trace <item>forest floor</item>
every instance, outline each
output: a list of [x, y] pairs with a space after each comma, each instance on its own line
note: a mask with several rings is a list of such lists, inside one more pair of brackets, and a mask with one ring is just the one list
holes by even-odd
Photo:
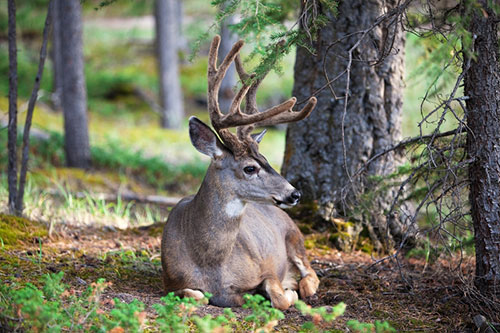
[[[453, 332], [474, 331], [472, 319], [476, 313], [467, 296], [467, 282], [459, 276], [471, 276], [474, 266], [473, 257], [462, 258], [461, 272], [452, 272], [452, 267], [457, 264], [459, 259], [448, 258], [438, 259], [431, 265], [427, 265], [425, 259], [404, 258], [400, 261], [385, 260], [374, 265], [375, 259], [363, 252], [341, 253], [331, 248], [308, 250], [309, 257], [321, 281], [318, 293], [305, 301], [313, 307], [335, 305], [342, 301], [348, 305], [344, 315], [323, 329], [344, 331], [348, 320], [355, 319], [361, 322], [387, 321], [398, 331]], [[12, 247], [1, 247], [0, 252], [0, 280], [11, 283], [6, 277], [14, 277], [14, 281], [37, 283], [41, 275], [50, 272], [64, 271], [64, 282], [76, 290], [82, 290], [101, 277], [113, 283], [103, 294], [103, 300], [117, 298], [125, 302], [137, 299], [145, 304], [148, 318], [155, 318], [152, 304], [159, 303], [163, 295], [161, 279], [160, 250], [162, 224], [158, 223], [150, 226], [122, 230], [106, 227], [97, 229], [85, 227], [56, 226], [50, 235], [28, 238]], [[280, 331], [297, 331], [301, 324], [309, 319], [294, 308], [284, 311], [285, 317], [276, 328]], [[222, 314], [222, 308], [206, 305], [197, 310], [202, 315], [208, 314], [215, 315]], [[233, 309], [237, 316], [244, 316], [246, 309]]]

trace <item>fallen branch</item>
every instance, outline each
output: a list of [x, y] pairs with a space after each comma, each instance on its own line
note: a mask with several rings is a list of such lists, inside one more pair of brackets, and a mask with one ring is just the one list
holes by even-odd
[[[176, 197], [170, 197], [155, 195], [141, 195], [134, 193], [121, 193], [117, 195], [108, 193], [95, 193], [81, 192], [77, 192], [72, 195], [78, 198], [85, 198], [90, 197], [95, 200], [116, 201], [120, 200], [129, 201], [134, 201], [140, 203], [146, 203], [171, 207], [175, 206], [182, 198]], [[46, 193], [56, 196], [66, 196], [62, 192], [55, 190], [47, 190]]]

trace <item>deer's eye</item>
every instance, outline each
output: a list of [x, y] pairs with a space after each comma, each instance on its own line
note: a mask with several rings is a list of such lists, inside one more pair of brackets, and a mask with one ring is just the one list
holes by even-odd
[[245, 173], [250, 175], [255, 173], [257, 171], [257, 167], [253, 166], [245, 166], [243, 170]]

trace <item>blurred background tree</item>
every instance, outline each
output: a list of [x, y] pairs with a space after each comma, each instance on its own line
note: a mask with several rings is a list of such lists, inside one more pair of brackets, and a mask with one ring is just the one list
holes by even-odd
[[183, 21], [178, 17], [180, 5], [178, 0], [155, 0], [155, 7], [156, 45], [157, 53], [161, 114], [161, 125], [165, 128], [170, 128], [179, 129], [184, 115], [183, 98], [179, 78], [179, 58], [178, 56], [179, 46], [182, 40], [180, 33], [182, 31], [178, 24]]
[[57, 1], [56, 19], [62, 28], [58, 37], [60, 46], [58, 50], [61, 54], [56, 58], [61, 60], [61, 64], [56, 64], [52, 66], [57, 69], [60, 68], [62, 81], [61, 86], [61, 102], [64, 118], [64, 131], [66, 162], [68, 167], [75, 167], [85, 169], [89, 168], [91, 163], [89, 133], [88, 132], [87, 99], [86, 83], [84, 72], [83, 35], [83, 26], [80, 0]]

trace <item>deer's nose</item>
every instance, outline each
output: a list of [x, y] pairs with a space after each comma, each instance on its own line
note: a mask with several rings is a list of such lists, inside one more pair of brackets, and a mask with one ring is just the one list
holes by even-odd
[[295, 202], [298, 202], [300, 200], [301, 196], [301, 192], [297, 190], [294, 190], [290, 196]]

